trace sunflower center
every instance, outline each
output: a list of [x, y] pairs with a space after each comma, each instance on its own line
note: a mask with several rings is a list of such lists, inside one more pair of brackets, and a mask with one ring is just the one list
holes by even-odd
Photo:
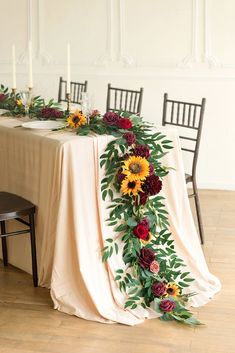
[[172, 288], [168, 288], [167, 291], [168, 294], [173, 294], [174, 293], [174, 289]]
[[133, 174], [137, 174], [141, 172], [142, 170], [142, 168], [140, 164], [135, 162], [134, 162], [130, 164], [129, 168]]
[[74, 118], [73, 116], [73, 121], [74, 123], [78, 123], [80, 119], [76, 116]]
[[128, 186], [130, 189], [134, 189], [136, 185], [136, 182], [132, 181], [134, 182], [130, 182], [129, 181]]

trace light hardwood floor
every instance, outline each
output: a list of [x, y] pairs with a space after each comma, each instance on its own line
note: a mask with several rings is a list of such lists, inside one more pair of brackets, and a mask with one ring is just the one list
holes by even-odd
[[204, 307], [194, 310], [195, 315], [206, 325], [198, 328], [187, 327], [176, 323], [165, 323], [158, 320], [149, 320], [142, 324], [134, 327], [128, 327], [120, 324], [108, 325], [87, 321], [58, 312], [53, 310], [48, 289], [40, 288], [32, 288], [31, 277], [23, 272], [12, 267], [5, 269], [0, 261], [0, 353], [33, 353], [37, 352], [52, 353], [153, 353], [235, 353], [235, 236], [235, 192], [202, 190], [200, 194], [206, 239], [204, 251], [211, 272], [219, 277], [223, 286], [222, 291]]

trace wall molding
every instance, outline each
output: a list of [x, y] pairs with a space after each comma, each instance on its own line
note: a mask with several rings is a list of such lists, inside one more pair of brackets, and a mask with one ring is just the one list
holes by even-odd
[[104, 66], [106, 67], [113, 62], [114, 62], [114, 50], [113, 46], [114, 38], [113, 20], [114, 16], [114, 0], [106, 0], [106, 8], [107, 12], [106, 27], [107, 25], [106, 34], [106, 49], [104, 53], [93, 62], [94, 65], [99, 66]]
[[183, 60], [179, 62], [178, 66], [181, 68], [193, 67], [193, 63], [194, 64], [198, 62], [198, 39], [199, 41], [198, 34], [199, 19], [198, 12], [198, 6], [199, 8], [198, 0], [192, 0], [192, 4], [191, 21], [192, 21], [191, 26], [191, 41], [190, 45], [191, 51], [190, 49], [190, 54], [184, 58], [183, 59]]
[[211, 67], [221, 67], [221, 64], [217, 58], [213, 55], [211, 47], [211, 37], [212, 33], [211, 22], [210, 15], [211, 17], [211, 0], [204, 0], [204, 62], [208, 64], [210, 68]]

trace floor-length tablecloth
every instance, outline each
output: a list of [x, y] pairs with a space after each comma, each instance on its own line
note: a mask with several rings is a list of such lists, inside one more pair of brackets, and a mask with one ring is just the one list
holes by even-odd
[[[99, 166], [99, 158], [112, 136], [77, 136], [69, 132], [35, 131], [12, 127], [20, 124], [17, 120], [10, 118], [0, 118], [0, 189], [20, 195], [37, 204], [37, 216], [36, 223], [39, 272], [39, 284], [50, 288], [54, 307], [61, 311], [87, 319], [105, 322], [117, 322], [132, 325], [142, 322], [146, 318], [150, 318], [159, 316], [151, 309], [145, 310], [141, 308], [130, 310], [123, 310], [125, 299], [114, 280], [115, 270], [123, 266], [121, 256], [114, 256], [104, 265], [101, 260], [101, 251], [105, 238], [112, 236], [112, 232], [105, 222], [108, 215], [105, 203], [101, 200], [100, 183], [103, 173]], [[179, 255], [185, 262], [195, 281], [190, 285], [190, 290], [199, 294], [191, 298], [191, 305], [198, 306], [205, 304], [221, 287], [219, 280], [209, 272], [199, 241], [193, 220], [187, 195], [179, 139], [175, 129], [164, 129], [164, 131], [173, 142], [174, 148], [164, 158], [164, 164], [174, 168], [164, 180], [162, 194], [166, 199], [166, 204], [176, 249]], [[30, 272], [30, 259], [29, 242], [26, 236], [9, 239], [9, 258], [11, 263]]]

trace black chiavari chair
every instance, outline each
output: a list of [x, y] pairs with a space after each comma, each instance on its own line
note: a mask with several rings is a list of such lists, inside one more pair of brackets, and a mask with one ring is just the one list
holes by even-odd
[[106, 107], [106, 111], [115, 111], [113, 112], [121, 111], [125, 111], [132, 114], [136, 114], [140, 115], [141, 113], [143, 94], [143, 88], [140, 88], [140, 90], [134, 90], [126, 89], [111, 87], [111, 84], [108, 84], [107, 98]]
[[[87, 92], [87, 88], [88, 82], [86, 81], [83, 83], [82, 83], [71, 81], [70, 86], [70, 99], [71, 103], [80, 104], [81, 104], [82, 97], [82, 93], [85, 92]], [[67, 81], [60, 77], [59, 82], [58, 101], [59, 102], [67, 102], [66, 95], [66, 93]]]
[[204, 243], [204, 234], [201, 213], [200, 205], [197, 186], [196, 177], [196, 170], [198, 158], [202, 129], [203, 119], [205, 107], [206, 99], [202, 97], [202, 101], [199, 104], [169, 99], [167, 93], [164, 94], [163, 113], [162, 125], [170, 125], [177, 126], [180, 130], [180, 138], [182, 142], [182, 150], [191, 153], [193, 157], [192, 162], [192, 168], [189, 174], [185, 174], [186, 183], [192, 183], [193, 194], [189, 194], [189, 197], [193, 197], [195, 201], [196, 212], [197, 216], [200, 239], [202, 244]]

